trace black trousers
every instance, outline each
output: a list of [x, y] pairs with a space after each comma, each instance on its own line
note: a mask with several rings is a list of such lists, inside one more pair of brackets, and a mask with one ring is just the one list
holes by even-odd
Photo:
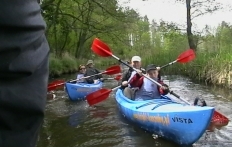
[[13, 80], [0, 81], [0, 147], [35, 147], [39, 133], [41, 127], [43, 122], [45, 108], [48, 77], [48, 54], [47, 56], [34, 73], [29, 76]]

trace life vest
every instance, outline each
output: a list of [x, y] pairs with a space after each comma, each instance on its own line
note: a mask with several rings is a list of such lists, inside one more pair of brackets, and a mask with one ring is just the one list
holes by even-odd
[[[131, 68], [130, 68], [126, 71], [127, 72], [123, 74], [122, 81], [128, 81], [133, 77], [136, 72]], [[146, 73], [145, 69], [141, 68], [139, 69], [142, 70], [142, 71], [145, 75]]]
[[152, 82], [148, 79], [147, 78], [143, 78], [143, 83], [140, 89], [135, 92], [135, 100], [148, 100], [156, 98], [159, 98], [160, 96], [160, 94], [159, 87], [157, 86], [158, 85]]
[[132, 71], [131, 74], [131, 75], [128, 80], [128, 83], [131, 79], [131, 77], [132, 79], [137, 72], [136, 71]]

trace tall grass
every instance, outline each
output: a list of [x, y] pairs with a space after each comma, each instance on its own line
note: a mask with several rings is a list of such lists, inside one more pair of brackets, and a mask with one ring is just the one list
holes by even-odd
[[[201, 50], [197, 51], [195, 60], [192, 61], [187, 63], [176, 63], [168, 67], [163, 68], [162, 71], [165, 75], [170, 74], [186, 75], [193, 79], [210, 84], [222, 86], [229, 88], [232, 88], [232, 80], [231, 82], [232, 74], [232, 55], [230, 50], [228, 49], [221, 49], [219, 53], [219, 51], [214, 52], [202, 51]], [[153, 55], [148, 56], [144, 57], [143, 61], [143, 65], [144, 67], [148, 65], [149, 64], [154, 64], [158, 66], [161, 66], [166, 64], [175, 60], [182, 51], [174, 51], [176, 52], [168, 51], [160, 51], [160, 52]]]
[[63, 66], [63, 73], [71, 73], [78, 70], [78, 63], [77, 59], [76, 59], [72, 56], [71, 56], [67, 53], [65, 53], [62, 58], [61, 62]]
[[49, 74], [50, 72], [50, 76], [60, 76], [63, 72], [63, 66], [61, 60], [57, 58], [55, 58], [55, 56], [51, 54], [49, 59], [50, 59], [49, 67], [50, 71]]
[[72, 73], [77, 71], [78, 69], [79, 64], [83, 64], [82, 61], [83, 60], [78, 60], [76, 59], [72, 56], [67, 53], [66, 53], [60, 58], [58, 58], [53, 55], [54, 54], [50, 54], [50, 75], [51, 77], [58, 76], [59, 76], [63, 74]]
[[231, 84], [232, 71], [231, 66], [232, 68], [232, 57], [229, 50], [222, 50], [219, 52], [208, 52], [204, 51], [202, 52], [198, 52], [195, 61], [187, 65], [187, 71], [185, 74], [197, 80], [212, 84], [226, 87], [231, 88]]

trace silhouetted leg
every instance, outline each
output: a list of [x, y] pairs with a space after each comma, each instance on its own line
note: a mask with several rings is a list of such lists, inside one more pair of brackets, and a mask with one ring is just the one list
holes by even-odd
[[38, 134], [43, 122], [45, 106], [46, 102], [47, 91], [48, 71], [48, 57], [39, 68], [30, 76], [18, 79], [18, 80], [5, 81], [5, 82], [1, 81], [0, 84], [0, 147], [35, 147], [36, 145]]

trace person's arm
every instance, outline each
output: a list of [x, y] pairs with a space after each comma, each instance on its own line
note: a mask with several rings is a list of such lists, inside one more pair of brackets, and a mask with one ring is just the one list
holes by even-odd
[[129, 83], [131, 87], [137, 87], [141, 88], [141, 85], [142, 87], [144, 77], [139, 75], [137, 72], [130, 80]]
[[121, 88], [123, 89], [128, 86], [123, 86], [122, 83], [123, 81], [127, 81], [128, 80], [127, 77], [128, 71], [124, 71], [122, 74], [122, 77], [120, 81], [119, 79], [118, 85], [121, 85]]
[[165, 83], [161, 80], [157, 81], [163, 86], [161, 87], [159, 87], [159, 91], [161, 95], [165, 95], [169, 93], [169, 88], [167, 84], [163, 84]]
[[[98, 79], [99, 79], [103, 78], [102, 74], [96, 76], [97, 78]], [[95, 68], [95, 70], [96, 74], [101, 73], [98, 69]]]

